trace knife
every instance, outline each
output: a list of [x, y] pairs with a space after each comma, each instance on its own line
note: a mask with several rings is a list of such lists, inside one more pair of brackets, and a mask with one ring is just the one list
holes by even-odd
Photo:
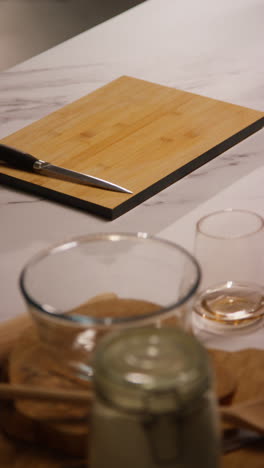
[[258, 433], [254, 431], [247, 429], [239, 428], [232, 434], [223, 438], [221, 446], [222, 452], [224, 454], [230, 453], [230, 452], [241, 449], [241, 448], [246, 447], [257, 445], [258, 443], [263, 445], [264, 439], [263, 433]]
[[21, 151], [3, 144], [0, 144], [0, 161], [5, 162], [8, 166], [46, 176], [58, 178], [82, 184], [94, 186], [114, 191], [126, 193], [132, 193], [131, 191], [113, 183], [96, 177], [57, 166], [36, 158], [30, 154]]

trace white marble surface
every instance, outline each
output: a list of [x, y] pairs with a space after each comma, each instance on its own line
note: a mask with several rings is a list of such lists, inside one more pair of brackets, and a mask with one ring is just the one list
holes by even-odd
[[[125, 74], [260, 110], [264, 109], [264, 70], [263, 49], [264, 37], [263, 22], [264, 4], [262, 0], [224, 0], [220, 2], [188, 0], [181, 2], [177, 0], [150, 0], [50, 50], [0, 74], [0, 138], [5, 136], [118, 77]], [[191, 249], [196, 220], [202, 214], [220, 207], [248, 207], [264, 215], [263, 162], [264, 133], [260, 131], [188, 176], [113, 222], [106, 221], [85, 213], [0, 186], [0, 218], [1, 222], [0, 267], [0, 318], [13, 317], [25, 309], [18, 286], [18, 276], [22, 267], [31, 255], [43, 247], [70, 236], [101, 231], [145, 231], [176, 241]]]

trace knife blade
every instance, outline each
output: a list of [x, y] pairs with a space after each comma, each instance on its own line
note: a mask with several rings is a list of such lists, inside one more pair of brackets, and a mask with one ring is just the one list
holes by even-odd
[[238, 450], [244, 447], [257, 445], [258, 444], [262, 444], [263, 447], [264, 438], [263, 433], [258, 433], [249, 429], [239, 428], [234, 433], [223, 438], [221, 446], [222, 452], [224, 454], [226, 454], [236, 450]]
[[0, 143], [0, 161], [4, 162], [9, 166], [14, 168], [36, 173], [45, 176], [58, 178], [69, 181], [75, 182], [81, 184], [90, 185], [109, 190], [131, 194], [131, 191], [114, 183], [89, 175], [54, 165], [42, 160], [38, 159], [30, 154], [21, 151], [15, 148]]

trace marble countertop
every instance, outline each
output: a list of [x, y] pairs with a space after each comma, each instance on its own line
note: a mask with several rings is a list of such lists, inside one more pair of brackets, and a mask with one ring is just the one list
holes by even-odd
[[[122, 75], [128, 75], [259, 110], [264, 109], [264, 71], [263, 48], [264, 38], [263, 21], [264, 5], [262, 0], [223, 0], [219, 2], [188, 0], [181, 2], [174, 0], [150, 0], [25, 62], [0, 74], [0, 139]], [[195, 224], [200, 215], [220, 208], [233, 207], [250, 209], [264, 215], [264, 170], [262, 160], [264, 141], [264, 131], [259, 131], [201, 168], [114, 221], [107, 221], [83, 212], [4, 187], [0, 187], [1, 250], [0, 273], [0, 320], [12, 317], [24, 311], [25, 306], [18, 287], [18, 276], [24, 264], [35, 252], [53, 243], [72, 236], [101, 231], [144, 231], [175, 241], [192, 250]]]

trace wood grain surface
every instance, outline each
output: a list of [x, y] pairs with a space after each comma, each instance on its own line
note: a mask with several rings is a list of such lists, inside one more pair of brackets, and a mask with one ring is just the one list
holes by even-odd
[[[2, 401], [0, 405], [1, 416], [0, 447], [0, 466], [14, 468], [85, 468], [87, 464], [84, 455], [88, 446], [87, 419], [85, 422], [79, 408], [70, 408], [70, 414], [64, 404], [56, 405], [52, 408], [51, 403], [46, 403], [45, 412], [45, 421], [35, 417], [36, 413], [44, 415], [38, 403], [31, 402], [33, 407], [16, 405]], [[231, 388], [232, 394], [232, 402], [238, 402], [258, 397], [264, 386], [264, 350], [247, 349], [237, 352], [213, 351], [213, 361], [218, 379], [226, 379], [227, 375], [231, 375], [235, 384], [235, 388]], [[26, 374], [28, 367], [35, 368], [35, 373], [28, 374], [31, 378], [30, 382], [34, 385], [34, 379], [39, 385], [41, 377], [43, 386], [56, 385], [61, 385], [65, 388], [74, 388], [76, 382], [71, 381], [61, 374], [55, 374], [49, 366], [45, 369], [41, 362], [42, 358], [37, 348], [39, 342], [30, 331], [30, 326], [23, 333], [22, 341], [18, 340], [13, 353], [15, 360], [12, 364], [11, 374], [16, 375], [15, 381], [21, 380], [17, 372], [17, 366], [21, 367], [22, 382]], [[221, 468], [238, 468], [246, 466], [253, 468], [263, 468], [264, 446], [263, 442], [255, 447], [242, 449], [223, 456], [221, 460]], [[226, 382], [218, 382], [217, 392], [229, 391]], [[23, 364], [23, 359], [28, 359], [29, 354], [34, 355], [35, 361], [27, 362]], [[7, 380], [7, 374], [3, 371], [0, 379]], [[24, 354], [17, 355], [21, 344]], [[49, 379], [49, 369], [51, 369], [52, 380]], [[28, 356], [24, 346], [28, 345]], [[2, 371], [8, 368], [2, 365]], [[68, 413], [71, 417], [69, 422], [67, 417]], [[41, 365], [38, 370], [37, 361]], [[72, 423], [76, 417], [75, 425]], [[66, 451], [66, 440], [68, 445]]]
[[250, 109], [137, 79], [124, 76], [118, 79], [5, 138], [1, 142], [18, 148], [48, 162], [110, 181], [134, 191], [132, 195], [124, 194], [64, 181], [1, 166], [0, 171], [0, 182], [21, 189], [112, 219], [116, 218], [202, 165], [264, 126], [264, 113]]

